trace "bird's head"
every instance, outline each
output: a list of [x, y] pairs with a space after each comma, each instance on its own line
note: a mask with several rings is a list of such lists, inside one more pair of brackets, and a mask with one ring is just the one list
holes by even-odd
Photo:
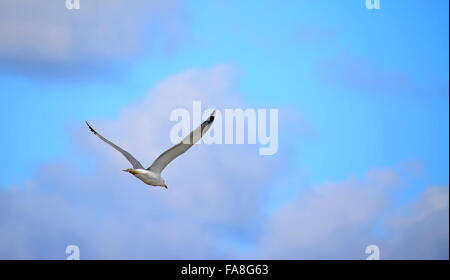
[[122, 171], [130, 173], [134, 175], [137, 173], [134, 169], [128, 168], [129, 169], [122, 170]]

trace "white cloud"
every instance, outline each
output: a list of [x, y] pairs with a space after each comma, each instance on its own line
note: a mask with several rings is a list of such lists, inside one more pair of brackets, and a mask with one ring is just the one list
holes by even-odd
[[180, 39], [184, 31], [184, 18], [182, 5], [176, 0], [163, 1], [131, 0], [95, 0], [81, 1], [81, 8], [77, 10], [67, 10], [63, 0], [43, 0], [39, 1], [16, 0], [12, 1], [0, 1], [0, 8], [0, 60], [10, 69], [24, 71], [30, 71], [37, 66], [41, 70], [74, 68], [83, 65], [90, 65], [96, 62], [103, 62], [113, 60], [122, 60], [134, 57], [141, 49], [142, 45], [160, 43], [169, 46]]
[[448, 258], [449, 211], [448, 198], [448, 186], [430, 187], [412, 205], [408, 204], [413, 210], [402, 216], [396, 208], [392, 196], [400, 189], [401, 179], [397, 173], [390, 170], [370, 171], [364, 180], [351, 179], [340, 182], [323, 184], [305, 192], [273, 214], [264, 230], [258, 255], [264, 258], [323, 259], [366, 259], [365, 250], [366, 246], [373, 244], [379, 246], [382, 259], [421, 259]]
[[384, 244], [385, 250], [385, 255], [394, 259], [430, 259], [434, 258], [449, 259], [449, 187], [448, 186], [430, 186], [422, 195], [419, 199], [406, 208], [412, 214], [405, 216], [391, 218], [388, 222], [392, 235]]

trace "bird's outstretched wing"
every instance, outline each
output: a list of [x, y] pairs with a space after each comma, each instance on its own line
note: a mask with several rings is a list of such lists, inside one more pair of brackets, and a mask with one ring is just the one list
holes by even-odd
[[86, 122], [86, 123], [89, 128], [95, 135], [118, 151], [123, 155], [124, 155], [127, 160], [131, 163], [134, 169], [144, 169], [144, 168], [141, 163], [137, 160], [129, 153], [113, 143], [108, 140], [98, 133], [91, 127], [87, 121]]
[[202, 136], [206, 133], [212, 124], [214, 120], [215, 110], [214, 110], [207, 120], [206, 120], [198, 127], [194, 130], [179, 143], [167, 150], [158, 157], [148, 169], [147, 169], [156, 173], [161, 173], [164, 168], [173, 160], [177, 157], [185, 152], [191, 147], [198, 141], [200, 140]]

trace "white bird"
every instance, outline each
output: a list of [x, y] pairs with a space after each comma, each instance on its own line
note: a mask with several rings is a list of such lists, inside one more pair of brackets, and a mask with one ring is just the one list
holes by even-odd
[[161, 175], [161, 173], [166, 166], [177, 157], [185, 152], [197, 142], [208, 130], [214, 121], [215, 109], [207, 120], [206, 120], [198, 127], [194, 130], [180, 142], [164, 152], [155, 160], [151, 166], [145, 169], [139, 161], [137, 160], [129, 153], [105, 138], [98, 133], [91, 127], [87, 121], [85, 122], [89, 128], [95, 135], [121, 153], [131, 164], [133, 168], [122, 170], [130, 173], [148, 185], [157, 186], [168, 188], [164, 180]]

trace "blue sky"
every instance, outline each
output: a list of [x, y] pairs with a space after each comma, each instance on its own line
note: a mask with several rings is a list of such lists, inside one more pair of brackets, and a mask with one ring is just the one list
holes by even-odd
[[[63, 161], [78, 170], [85, 170], [87, 166], [95, 167], [99, 160], [85, 153], [79, 153], [78, 135], [84, 120], [120, 121], [124, 109], [133, 106], [147, 95], [150, 90], [170, 77], [191, 69], [208, 69], [217, 65], [229, 65], [236, 73], [232, 80], [232, 91], [237, 93], [243, 105], [250, 108], [278, 108], [284, 125], [280, 125], [280, 154], [264, 161], [280, 161], [285, 168], [272, 176], [263, 203], [270, 213], [293, 201], [293, 196], [315, 186], [331, 182], [341, 182], [353, 177], [364, 178], [370, 170], [416, 166], [415, 174], [404, 179], [408, 187], [394, 195], [396, 208], [419, 199], [429, 186], [444, 185], [448, 190], [449, 174], [449, 93], [449, 72], [448, 1], [381, 1], [381, 10], [367, 10], [364, 1], [349, 0], [344, 1], [229, 1], [225, 4], [213, 1], [173, 1], [168, 5], [148, 5], [136, 0], [123, 13], [125, 27], [111, 30], [111, 37], [91, 38], [89, 23], [83, 23], [78, 33], [66, 30], [73, 40], [70, 59], [59, 59], [56, 47], [32, 37], [18, 39], [7, 32], [8, 22], [0, 23], [0, 38], [6, 47], [0, 48], [0, 62], [1, 120], [3, 129], [0, 176], [2, 189], [35, 181], [44, 164]], [[102, 9], [81, 0], [81, 10], [68, 11], [49, 0], [47, 4], [64, 15], [49, 22], [54, 24], [64, 20], [78, 22], [77, 13], [93, 17], [92, 25], [99, 24], [95, 19]], [[0, 5], [3, 10], [27, 7], [21, 2], [6, 1]], [[44, 28], [50, 26], [42, 17], [28, 18]], [[103, 47], [94, 52], [89, 46], [105, 40]], [[225, 239], [239, 239], [231, 232]], [[301, 123], [289, 123], [290, 116]], [[138, 20], [128, 22], [135, 14]], [[41, 51], [40, 47], [49, 49], [49, 53]], [[42, 7], [37, 13], [47, 14]], [[127, 27], [140, 27], [130, 32]], [[140, 14], [139, 4], [145, 6]], [[108, 14], [103, 19], [108, 23]]]

